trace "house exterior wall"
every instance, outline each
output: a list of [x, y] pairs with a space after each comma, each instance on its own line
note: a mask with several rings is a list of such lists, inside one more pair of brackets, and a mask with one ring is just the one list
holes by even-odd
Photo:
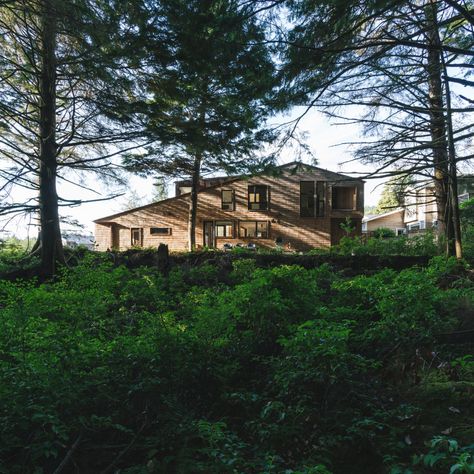
[[[360, 233], [364, 201], [362, 181], [344, 180], [340, 175], [323, 170], [299, 167], [295, 170], [285, 171], [279, 176], [257, 176], [246, 179], [240, 179], [206, 189], [199, 193], [196, 228], [196, 243], [202, 247], [204, 242], [204, 221], [234, 221], [234, 238], [216, 237], [215, 242], [217, 248], [222, 248], [224, 243], [241, 244], [255, 243], [259, 247], [274, 248], [278, 239], [282, 246], [298, 250], [306, 250], [317, 247], [327, 247], [331, 245], [331, 219], [344, 219], [350, 216]], [[161, 243], [167, 244], [172, 252], [186, 250], [188, 239], [187, 230], [189, 195], [183, 195], [148, 206], [96, 221], [96, 240], [98, 250], [105, 250], [112, 247], [113, 240], [120, 251], [131, 247], [131, 228], [143, 228], [143, 247], [156, 247]], [[324, 217], [300, 217], [300, 181], [326, 181], [325, 210]], [[357, 190], [356, 201], [356, 210], [332, 210], [332, 187], [355, 186]], [[248, 189], [249, 185], [265, 185], [269, 187], [269, 209], [264, 211], [248, 210]], [[268, 238], [242, 238], [238, 237], [239, 221], [264, 221], [268, 223], [269, 234]], [[221, 190], [233, 190], [235, 198], [235, 211], [221, 210]], [[162, 227], [171, 228], [171, 235], [161, 235], [155, 236], [150, 234], [150, 227]]]
[[382, 215], [379, 217], [370, 219], [366, 223], [366, 231], [371, 232], [379, 228], [387, 228], [395, 231], [398, 229], [402, 229], [405, 227], [404, 220], [404, 211], [400, 210], [399, 212], [393, 213], [389, 215]]

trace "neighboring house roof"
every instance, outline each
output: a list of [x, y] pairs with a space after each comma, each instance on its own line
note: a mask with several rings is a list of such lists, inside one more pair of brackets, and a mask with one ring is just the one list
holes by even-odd
[[[359, 181], [363, 182], [363, 180], [345, 175], [307, 164], [299, 162], [292, 162], [275, 167], [278, 170], [284, 170], [292, 168], [293, 166], [295, 174], [299, 166], [302, 166], [324, 172], [329, 178], [335, 181]], [[163, 203], [181, 199], [188, 197], [192, 193], [188, 192], [156, 202], [130, 209], [111, 215], [100, 218], [93, 221], [95, 223], [105, 223], [110, 220], [139, 210], [142, 210], [161, 205]], [[216, 178], [218, 181], [217, 183], [199, 190], [199, 194], [221, 186], [227, 184], [255, 176], [264, 175], [268, 173], [260, 173], [262, 174], [250, 175], [231, 176], [224, 180], [222, 177]], [[207, 178], [211, 180], [215, 178]]]
[[382, 218], [401, 212], [405, 211], [404, 210], [403, 208], [397, 208], [397, 209], [381, 214], [371, 215], [365, 216], [362, 220], [363, 223], [375, 220]]

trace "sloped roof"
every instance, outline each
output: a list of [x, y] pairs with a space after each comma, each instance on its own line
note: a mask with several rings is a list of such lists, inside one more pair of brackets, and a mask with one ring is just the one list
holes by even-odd
[[[301, 166], [323, 172], [335, 181], [359, 181], [363, 182], [363, 180], [338, 173], [304, 163], [295, 161], [274, 167], [279, 170], [291, 169], [292, 166], [296, 173], [297, 168]], [[161, 205], [161, 204], [180, 199], [187, 198], [192, 193], [188, 192], [156, 202], [130, 209], [94, 220], [93, 223], [104, 223], [111, 219], [113, 219], [137, 211], [142, 210]], [[221, 186], [227, 184], [255, 176], [259, 176], [259, 174], [255, 175], [250, 175], [230, 176], [226, 179], [218, 178], [219, 180], [217, 184], [200, 189], [199, 194]], [[217, 178], [208, 178], [212, 180]], [[260, 175], [264, 175], [267, 173], [263, 173]]]
[[383, 213], [384, 214], [379, 214], [364, 216], [362, 222], [367, 222], [379, 219], [385, 217], [404, 211], [404, 209], [402, 208], [398, 208], [391, 211]]

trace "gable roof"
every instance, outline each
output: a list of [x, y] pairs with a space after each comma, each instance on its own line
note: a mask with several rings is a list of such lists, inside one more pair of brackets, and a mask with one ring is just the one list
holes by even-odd
[[[363, 182], [363, 180], [327, 170], [319, 167], [295, 161], [294, 161], [276, 167], [274, 168], [284, 170], [293, 167], [295, 172], [301, 166], [322, 172], [329, 176], [336, 181], [358, 181]], [[130, 209], [94, 220], [93, 223], [106, 223], [107, 221], [133, 212], [142, 210], [161, 205], [161, 204], [180, 199], [187, 198], [192, 192], [188, 192], [179, 195], [145, 205]], [[264, 175], [268, 173], [263, 172], [260, 174], [250, 175], [230, 176], [226, 179], [222, 179], [225, 177], [215, 178], [208, 178], [211, 180], [216, 179], [220, 180], [216, 184], [200, 189], [197, 193], [202, 193], [233, 182], [256, 176]]]
[[381, 214], [369, 215], [363, 218], [363, 220], [362, 220], [364, 223], [382, 218], [404, 211], [404, 209], [402, 208], [398, 208], [391, 211]]
[[334, 180], [357, 181], [364, 182], [362, 179], [353, 177], [332, 171], [312, 165], [296, 161], [291, 162], [275, 167], [278, 169], [284, 169], [293, 167], [295, 172], [299, 167], [303, 167], [308, 168], [322, 172], [333, 177]]

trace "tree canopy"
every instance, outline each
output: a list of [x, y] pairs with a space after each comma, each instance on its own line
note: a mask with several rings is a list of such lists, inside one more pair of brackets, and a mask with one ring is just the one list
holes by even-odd
[[199, 181], [202, 173], [224, 170], [228, 173], [238, 173], [255, 169], [272, 159], [267, 156], [259, 159], [258, 151], [262, 144], [270, 142], [275, 135], [265, 127], [265, 121], [271, 111], [268, 101], [275, 86], [275, 67], [265, 42], [265, 30], [249, 12], [249, 8], [243, 8], [235, 1], [210, 0], [200, 1], [161, 0], [136, 3], [140, 18], [147, 18], [146, 29], [137, 26], [143, 54], [139, 80], [143, 88], [143, 97], [135, 102], [136, 112], [144, 119], [146, 135], [157, 141], [143, 154], [132, 154], [125, 160], [129, 169], [145, 173], [164, 173], [170, 175], [189, 175], [192, 179], [189, 225], [189, 246], [194, 247], [195, 214]]

